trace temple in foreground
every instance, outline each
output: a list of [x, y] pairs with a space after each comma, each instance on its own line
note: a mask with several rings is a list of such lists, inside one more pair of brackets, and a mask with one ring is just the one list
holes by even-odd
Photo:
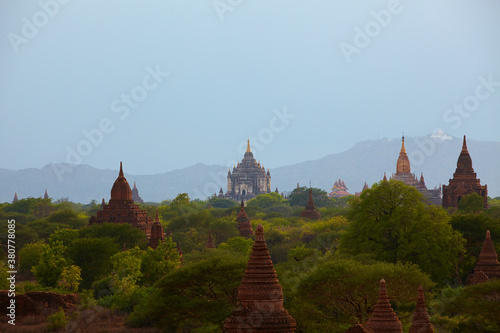
[[490, 232], [491, 231], [487, 230], [485, 240], [482, 246], [481, 251], [479, 255], [477, 264], [473, 271], [473, 273], [469, 275], [468, 280], [468, 284], [476, 284], [488, 281], [494, 279], [500, 279], [500, 264], [498, 260], [498, 256], [495, 248], [491, 238]]

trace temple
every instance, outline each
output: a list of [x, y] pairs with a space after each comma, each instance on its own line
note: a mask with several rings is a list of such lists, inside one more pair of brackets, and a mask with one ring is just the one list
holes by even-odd
[[14, 203], [18, 201], [19, 200], [17, 194], [17, 193], [16, 191], [12, 202], [13, 203]]
[[105, 204], [102, 209], [97, 212], [97, 216], [92, 216], [89, 221], [89, 225], [98, 224], [105, 222], [116, 223], [129, 223], [134, 227], [142, 230], [149, 236], [151, 231], [151, 227], [153, 224], [153, 220], [148, 217], [146, 210], [141, 210], [137, 204], [134, 204], [132, 197], [132, 192], [128, 183], [124, 176], [121, 161], [118, 179], [117, 177], [111, 190], [111, 198], [108, 204]]
[[473, 271], [473, 273], [469, 275], [468, 280], [468, 284], [476, 284], [484, 282], [489, 280], [496, 279], [500, 279], [500, 264], [498, 260], [498, 256], [495, 248], [491, 238], [489, 229], [486, 233], [486, 237], [481, 249], [476, 266]]
[[366, 328], [373, 331], [375, 333], [403, 333], [402, 325], [392, 308], [387, 295], [386, 288], [386, 283], [383, 278], [380, 282], [379, 297], [376, 305], [369, 319], [366, 323]]
[[164, 241], [165, 239], [165, 235], [163, 231], [163, 227], [159, 220], [158, 214], [158, 210], [156, 210], [156, 214], [155, 219], [152, 226], [151, 227], [150, 236], [148, 242], [148, 246], [149, 246], [154, 249], [158, 248], [159, 243]]
[[209, 230], [208, 240], [207, 240], [206, 244], [206, 248], [214, 249], [216, 248], [214, 243], [213, 240], [211, 230]]
[[244, 203], [242, 199], [241, 203], [241, 206], [240, 211], [236, 219], [236, 220], [240, 234], [241, 237], [251, 237], [255, 234], [253, 230], [249, 219], [244, 208]]
[[362, 192], [356, 192], [355, 195], [359, 197], [364, 190], [369, 189], [369, 187], [366, 182], [365, 180], [364, 185], [361, 191]]
[[410, 328], [409, 333], [435, 333], [431, 324], [425, 302], [424, 291], [422, 286], [419, 286], [418, 290], [418, 294], [415, 311], [412, 319], [412, 323]]
[[340, 179], [336, 180], [332, 188], [332, 193], [331, 191], [328, 195], [329, 198], [334, 198], [332, 197], [338, 198], [351, 195], [349, 192], [347, 192], [348, 189], [344, 182], [339, 178]]
[[466, 136], [464, 135], [462, 148], [457, 163], [457, 167], [452, 179], [449, 180], [449, 185], [443, 185], [443, 195], [442, 206], [446, 208], [451, 207], [457, 208], [460, 200], [462, 196], [473, 193], [475, 192], [483, 198], [484, 208], [488, 208], [487, 197], [487, 185], [481, 186], [480, 182], [472, 166], [472, 160], [469, 154], [466, 143]]
[[138, 190], [136, 186], [136, 182], [134, 180], [134, 185], [132, 191], [132, 198], [134, 202], [139, 203], [144, 203], [143, 199], [139, 196], [139, 194]]
[[309, 195], [307, 203], [305, 209], [301, 214], [301, 216], [306, 218], [313, 219], [318, 219], [322, 218], [320, 213], [315, 207], [312, 196], [312, 189], [309, 190]]
[[[419, 180], [416, 175], [415, 177], [415, 173], [411, 173], [411, 169], [410, 162], [406, 150], [403, 135], [402, 140], [402, 144], [399, 156], [397, 161], [396, 172], [392, 175], [391, 179], [399, 180], [408, 185], [415, 187], [418, 191], [422, 193], [427, 200], [432, 204], [441, 205], [442, 201], [441, 196], [441, 188], [436, 188], [431, 190], [427, 189], [424, 178], [424, 177], [422, 172]], [[384, 173], [384, 180], [386, 180], [386, 176]]]
[[233, 170], [228, 170], [227, 181], [227, 192], [222, 197], [240, 202], [242, 200], [247, 201], [261, 194], [271, 193], [271, 178], [269, 170], [266, 171], [263, 165], [262, 165], [254, 159], [253, 154], [250, 149], [250, 144], [248, 139], [247, 148], [243, 160], [233, 167]]
[[48, 192], [47, 193], [47, 188], [45, 188], [45, 190], [44, 194], [43, 199], [49, 199]]
[[255, 238], [255, 242], [241, 283], [238, 290], [237, 304], [230, 317], [225, 320], [224, 327], [224, 332], [228, 333], [245, 332], [275, 332], [286, 333], [295, 332], [297, 327], [296, 321], [291, 317], [283, 305], [283, 297], [282, 288], [279, 282], [265, 241], [263, 228], [260, 223], [256, 229]]

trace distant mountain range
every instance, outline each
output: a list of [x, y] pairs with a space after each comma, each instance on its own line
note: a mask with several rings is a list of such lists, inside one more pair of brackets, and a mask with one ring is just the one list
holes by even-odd
[[[395, 170], [401, 146], [401, 139], [382, 139], [361, 142], [345, 152], [327, 155], [319, 160], [307, 161], [270, 170], [272, 188], [278, 187], [280, 192], [293, 190], [297, 185], [308, 186], [310, 181], [312, 186], [321, 188], [329, 192], [335, 180], [342, 178], [351, 193], [360, 192], [365, 181], [370, 185], [382, 179], [385, 171], [389, 178]], [[46, 187], [50, 197], [55, 199], [66, 198], [74, 202], [88, 203], [92, 199], [109, 201], [111, 187], [118, 174], [118, 161], [116, 170], [103, 170], [84, 165], [72, 165], [64, 163], [50, 164], [40, 169], [33, 168], [17, 170], [0, 169], [0, 202], [11, 202], [16, 191], [19, 198], [42, 196]], [[220, 165], [207, 166], [199, 163], [186, 168], [155, 175], [131, 175], [126, 173], [126, 165], [124, 165], [125, 176], [132, 188], [135, 180], [140, 195], [144, 201], [158, 202], [175, 197], [178, 193], [187, 192], [191, 198], [204, 198], [218, 192], [221, 186], [226, 191], [227, 168]], [[462, 139], [441, 135], [410, 138], [405, 139], [406, 150], [410, 159], [411, 169], [419, 178], [423, 171], [426, 184], [429, 189], [448, 183], [454, 172], [462, 144]], [[487, 183], [489, 197], [500, 196], [500, 142], [487, 142], [467, 140], [468, 149], [472, 158], [474, 170], [483, 185]]]

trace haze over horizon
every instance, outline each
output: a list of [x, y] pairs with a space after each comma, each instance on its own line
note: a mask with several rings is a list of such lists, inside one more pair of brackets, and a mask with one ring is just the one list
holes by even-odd
[[268, 169], [321, 158], [326, 155], [345, 151], [359, 142], [382, 138], [418, 137], [441, 131], [442, 135], [474, 140], [500, 142], [500, 38], [499, 3], [483, 1], [374, 1], [369, 3], [278, 1], [262, 3], [217, 1], [201, 3], [194, 1], [109, 2], [46, 0], [23, 3], [0, 0], [0, 47], [2, 51], [0, 85], [0, 141], [2, 156], [0, 167], [9, 169], [40, 168], [52, 162], [75, 162], [114, 171], [122, 160], [128, 173], [147, 175], [185, 168], [194, 164], [229, 165], [241, 160], [248, 137], [256, 157]]

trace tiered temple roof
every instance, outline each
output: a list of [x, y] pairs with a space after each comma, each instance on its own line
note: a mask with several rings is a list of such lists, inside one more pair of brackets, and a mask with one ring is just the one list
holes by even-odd
[[[426, 187], [422, 172], [419, 180], [415, 174], [416, 173], [412, 173], [409, 159], [406, 150], [404, 141], [405, 139], [403, 135], [402, 140], [402, 145], [397, 162], [396, 169], [396, 173], [392, 173], [391, 179], [399, 180], [406, 184], [414, 187], [422, 193], [427, 199], [430, 203], [437, 205], [441, 205], [442, 201], [441, 196], [441, 189], [437, 188], [430, 190]], [[384, 174], [384, 180], [387, 180], [385, 173]]]
[[313, 200], [312, 195], [312, 189], [309, 190], [309, 195], [307, 204], [304, 211], [301, 214], [302, 217], [305, 217], [311, 219], [318, 219], [322, 218], [320, 212], [316, 210]]
[[242, 199], [241, 204], [241, 206], [240, 211], [236, 219], [237, 224], [238, 222], [238, 227], [240, 234], [240, 236], [245, 237], [250, 237], [254, 235], [254, 232], [252, 228], [251, 223], [248, 217], [244, 208], [244, 203]]
[[155, 249], [158, 247], [159, 243], [164, 241], [165, 239], [165, 235], [163, 231], [163, 227], [159, 220], [158, 214], [158, 210], [156, 210], [156, 214], [155, 219], [151, 227], [150, 236], [148, 241], [148, 245], [152, 248]]
[[402, 333], [402, 325], [392, 308], [387, 295], [386, 288], [386, 283], [383, 278], [380, 282], [379, 297], [376, 305], [369, 319], [366, 324], [366, 328], [371, 330], [375, 333]]
[[283, 297], [282, 288], [279, 282], [265, 241], [263, 228], [260, 223], [256, 229], [255, 238], [255, 242], [241, 283], [238, 289], [238, 302], [230, 317], [225, 320], [224, 328], [224, 332], [228, 333], [245, 332], [279, 332], [284, 333], [295, 332], [297, 326], [295, 321], [289, 314], [283, 305]]
[[348, 189], [344, 182], [344, 181], [339, 178], [340, 179], [336, 180], [332, 188], [332, 192], [331, 192], [327, 195], [331, 198], [333, 197], [338, 198], [351, 195], [349, 192], [347, 192]]
[[92, 216], [89, 221], [89, 225], [106, 222], [117, 223], [129, 223], [134, 227], [141, 229], [148, 235], [150, 235], [151, 227], [153, 223], [153, 219], [148, 217], [146, 210], [141, 210], [138, 205], [134, 204], [130, 187], [123, 173], [122, 163], [120, 161], [120, 169], [118, 178], [115, 181], [111, 190], [111, 198], [108, 204], [105, 204], [102, 209], [97, 212], [97, 216]]
[[233, 169], [228, 171], [227, 180], [227, 193], [222, 197], [237, 201], [245, 200], [246, 201], [256, 197], [256, 195], [270, 193], [271, 191], [271, 178], [269, 169], [266, 170], [263, 165], [262, 165], [254, 159], [253, 154], [250, 149], [250, 144], [248, 139], [247, 148], [243, 160], [236, 165]]
[[449, 185], [443, 185], [443, 198], [442, 203], [443, 207], [458, 207], [458, 203], [462, 196], [473, 193], [476, 193], [483, 197], [484, 208], [488, 208], [487, 197], [487, 185], [481, 186], [480, 182], [472, 166], [472, 161], [466, 143], [466, 136], [464, 135], [462, 148], [457, 163], [457, 167], [452, 179], [449, 180]]
[[136, 182], [134, 180], [134, 185], [132, 191], [132, 198], [134, 202], [139, 203], [144, 203], [143, 199], [140, 197], [139, 192], [136, 186]]
[[489, 229], [486, 233], [486, 237], [481, 249], [476, 266], [473, 272], [469, 277], [469, 284], [475, 284], [484, 282], [488, 280], [496, 279], [500, 279], [500, 264], [498, 260], [498, 256], [495, 248], [491, 238]]
[[430, 321], [425, 302], [424, 291], [422, 286], [419, 286], [418, 290], [418, 294], [416, 306], [413, 317], [412, 322], [409, 333], [433, 333], [434, 331]]

